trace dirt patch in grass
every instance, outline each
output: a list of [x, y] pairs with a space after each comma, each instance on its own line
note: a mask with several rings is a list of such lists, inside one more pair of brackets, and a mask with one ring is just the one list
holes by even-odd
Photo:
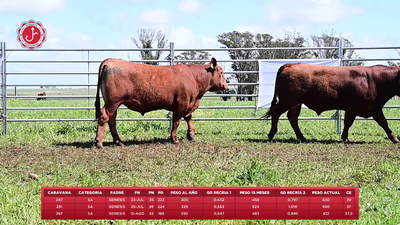
[[145, 165], [151, 166], [154, 162], [157, 166], [165, 167], [169, 165], [177, 167], [203, 167], [209, 162], [214, 162], [218, 161], [235, 164], [239, 161], [254, 158], [264, 161], [272, 160], [281, 163], [282, 166], [304, 161], [318, 163], [322, 163], [338, 161], [343, 162], [349, 161], [364, 160], [372, 162], [377, 160], [400, 161], [400, 155], [399, 146], [390, 144], [385, 145], [365, 144], [356, 144], [352, 145], [338, 144], [293, 144], [257, 143], [239, 145], [235, 144], [225, 144], [198, 142], [187, 142], [176, 145], [164, 143], [146, 143], [130, 145], [123, 148], [110, 146], [102, 149], [92, 148], [81, 148], [73, 146], [24, 146], [0, 148], [0, 159], [5, 169], [11, 172], [24, 173], [45, 171], [55, 166], [85, 166], [95, 165], [96, 169], [101, 170], [108, 168], [126, 168], [133, 169]]

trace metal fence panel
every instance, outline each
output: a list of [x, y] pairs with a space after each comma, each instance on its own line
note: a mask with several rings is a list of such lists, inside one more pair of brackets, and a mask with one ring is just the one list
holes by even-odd
[[[3, 123], [3, 134], [7, 134], [8, 129], [7, 126], [8, 122], [55, 122], [64, 121], [68, 122], [73, 121], [96, 121], [90, 117], [90, 111], [96, 109], [89, 105], [89, 101], [96, 96], [90, 94], [90, 87], [95, 87], [98, 85], [90, 83], [90, 77], [97, 76], [97, 72], [90, 71], [90, 65], [95, 66], [103, 61], [91, 58], [94, 53], [103, 52], [132, 52], [145, 51], [150, 49], [46, 49], [40, 48], [33, 51], [24, 49], [6, 49], [6, 44], [2, 41], [0, 46], [1, 50], [0, 55], [2, 69], [1, 74], [1, 119]], [[76, 99], [81, 98], [88, 99], [88, 107], [7, 107], [7, 99], [34, 99], [39, 96], [27, 95], [27, 96], [7, 94], [7, 87], [33, 87], [35, 86], [80, 87], [87, 87], [87, 95], [82, 95], [46, 96], [46, 98], [53, 99]], [[400, 60], [400, 59], [342, 59], [344, 50], [350, 49], [357, 50], [400, 49], [400, 47], [374, 47], [366, 48], [344, 47], [340, 45], [337, 47], [310, 47], [300, 48], [296, 47], [284, 48], [238, 48], [200, 49], [174, 49], [174, 43], [170, 43], [169, 48], [161, 49], [151, 49], [151, 51], [162, 51], [169, 52], [169, 58], [162, 60], [146, 60], [146, 62], [155, 62], [173, 65], [177, 63], [181, 63], [202, 62], [206, 63], [210, 60], [174, 60], [175, 52], [192, 51], [226, 52], [236, 50], [305, 50], [338, 49], [339, 55], [342, 63], [346, 61], [371, 61], [394, 60]], [[7, 118], [7, 111], [14, 111], [17, 110], [88, 110], [88, 118], [70, 119], [30, 119], [24, 118], [20, 119], [12, 118]], [[69, 76], [73, 77], [87, 75], [87, 83], [71, 84], [7, 84], [7, 76], [40, 76]], [[78, 60], [9, 60], [5, 57], [7, 52], [54, 52], [58, 54], [64, 52], [81, 53], [85, 52], [87, 55], [86, 59]], [[69, 65], [76, 64], [83, 65], [87, 64], [87, 71], [70, 71], [54, 72], [36, 71], [32, 72], [10, 71], [6, 70], [7, 65], [15, 65], [23, 64], [28, 65], [56, 64]], [[302, 117], [298, 120], [335, 120], [337, 124], [337, 133], [341, 132], [342, 116], [340, 110], [333, 117]], [[253, 121], [264, 120], [263, 118], [252, 117], [248, 118], [192, 118], [196, 121]], [[212, 109], [235, 109], [239, 110], [244, 109], [252, 109], [256, 110], [256, 106], [201, 106], [198, 108], [203, 110]], [[169, 121], [172, 128], [172, 116], [169, 118], [119, 118], [118, 121]], [[252, 97], [257, 98], [258, 94], [207, 94], [203, 97], [235, 97], [239, 98], [246, 97]], [[259, 59], [229, 60], [220, 59], [219, 63], [248, 62], [257, 62]], [[258, 74], [259, 71], [225, 71], [225, 74]], [[230, 86], [249, 85], [258, 86], [258, 83], [229, 83]], [[384, 108], [400, 108], [399, 106], [387, 106]], [[142, 60], [129, 60], [132, 62], [145, 62]], [[400, 120], [400, 118], [386, 118], [389, 120]], [[128, 109], [125, 107], [119, 107], [122, 109]], [[357, 117], [356, 120], [364, 119]], [[280, 119], [288, 119], [284, 117]]]

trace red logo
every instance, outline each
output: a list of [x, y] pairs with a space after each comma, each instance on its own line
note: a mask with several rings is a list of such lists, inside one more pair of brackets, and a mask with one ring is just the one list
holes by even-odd
[[37, 22], [33, 20], [31, 20], [27, 22], [26, 21], [21, 24], [17, 31], [18, 36], [17, 39], [21, 44], [22, 46], [30, 49], [39, 48], [46, 39], [46, 31], [45, 29], [40, 22]]

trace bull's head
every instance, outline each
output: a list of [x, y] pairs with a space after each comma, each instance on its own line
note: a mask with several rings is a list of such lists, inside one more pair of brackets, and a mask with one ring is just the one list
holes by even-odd
[[211, 73], [211, 77], [210, 84], [211, 87], [209, 91], [213, 91], [224, 90], [228, 88], [228, 85], [224, 77], [224, 72], [222, 68], [218, 65], [217, 64], [217, 60], [213, 57], [211, 60], [209, 68], [206, 68], [207, 72]]

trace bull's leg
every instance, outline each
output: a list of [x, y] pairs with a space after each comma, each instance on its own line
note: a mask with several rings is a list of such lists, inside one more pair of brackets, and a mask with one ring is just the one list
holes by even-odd
[[172, 143], [177, 144], [179, 143], [179, 141], [177, 137], [177, 129], [181, 121], [182, 116], [180, 116], [182, 115], [178, 113], [180, 112], [173, 112], [173, 127], [171, 133], [171, 139]]
[[286, 107], [283, 107], [283, 105], [278, 103], [278, 104], [275, 105], [271, 107], [271, 118], [272, 124], [271, 122], [271, 127], [270, 131], [268, 135], [269, 140], [272, 140], [275, 135], [277, 132], [278, 128], [278, 124], [279, 118], [287, 109]]
[[113, 142], [117, 145], [124, 147], [125, 146], [122, 142], [119, 136], [116, 128], [116, 124], [117, 110], [115, 110], [113, 114], [109, 116], [109, 119], [108, 124], [110, 128], [110, 132], [111, 132], [113, 138]]
[[186, 117], [184, 117], [184, 118], [188, 125], [187, 137], [189, 141], [193, 141], [194, 139], [195, 132], [195, 128], [192, 121], [192, 114], [191, 114]]
[[378, 111], [376, 111], [373, 116], [374, 120], [384, 129], [389, 139], [394, 143], [399, 143], [399, 141], [398, 139], [389, 128], [388, 125], [387, 121], [384, 115], [382, 110]]
[[288, 119], [295, 133], [298, 140], [305, 142], [306, 140], [299, 128], [298, 122], [298, 118], [300, 114], [301, 110], [301, 104], [295, 106], [290, 109], [289, 110], [287, 114]]
[[102, 148], [103, 146], [103, 142], [105, 126], [109, 119], [109, 118], [106, 112], [106, 108], [104, 106], [100, 111], [100, 116], [98, 120], [98, 125], [97, 132], [95, 140], [96, 143], [95, 143], [98, 148]]
[[349, 128], [351, 127], [356, 117], [356, 115], [352, 113], [346, 112], [345, 111], [344, 122], [344, 126], [343, 131], [341, 137], [342, 141], [346, 143], [349, 142], [348, 135]]

